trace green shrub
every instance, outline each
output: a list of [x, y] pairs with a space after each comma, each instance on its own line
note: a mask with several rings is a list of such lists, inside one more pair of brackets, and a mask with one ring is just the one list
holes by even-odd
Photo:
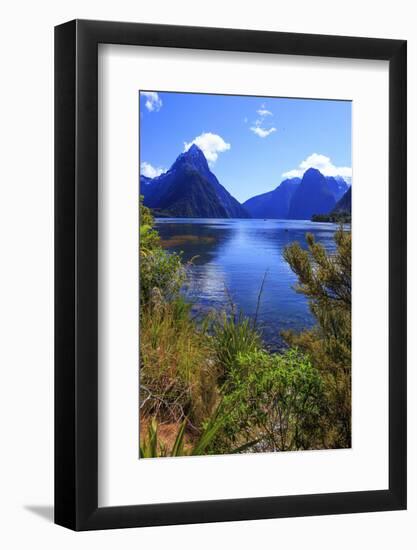
[[140, 196], [139, 207], [139, 215], [140, 235], [139, 233], [140, 241], [140, 255], [145, 256], [151, 252], [151, 251], [160, 246], [160, 240], [159, 235], [157, 231], [153, 229], [154, 219], [149, 208], [145, 207], [143, 204], [143, 196]]
[[223, 405], [226, 419], [213, 447], [219, 452], [227, 452], [227, 449], [237, 444], [241, 445], [256, 440], [257, 444], [254, 448], [259, 451], [285, 451], [317, 448], [321, 447], [321, 437], [320, 419], [323, 403], [323, 394], [322, 381], [319, 373], [306, 358], [295, 350], [290, 350], [282, 354], [271, 354], [261, 351], [237, 355], [237, 360], [223, 388]]
[[166, 300], [171, 300], [176, 297], [185, 281], [186, 273], [182, 263], [180, 255], [174, 253], [170, 253], [160, 248], [156, 248], [145, 255], [141, 255], [140, 262], [140, 299], [142, 308], [150, 303], [152, 294], [155, 290]]
[[321, 244], [317, 243], [311, 234], [306, 235], [308, 250], [302, 249], [298, 243], [293, 243], [284, 250], [284, 257], [298, 278], [298, 283], [295, 288], [297, 292], [303, 294], [308, 298], [311, 311], [317, 322], [313, 328], [299, 333], [288, 331], [283, 333], [283, 337], [290, 346], [297, 347], [309, 356], [313, 364], [321, 373], [324, 384], [326, 399], [326, 407], [321, 421], [325, 428], [325, 437], [324, 446], [328, 448], [351, 447], [351, 234], [340, 227], [334, 236], [336, 251], [328, 254]]
[[160, 244], [159, 234], [153, 229], [154, 221], [153, 217], [149, 209], [143, 205], [143, 197], [140, 197], [140, 229], [139, 241], [140, 249], [140, 303], [142, 308], [150, 302], [152, 293], [155, 289], [165, 300], [170, 300], [176, 297], [185, 281], [186, 274], [180, 255], [168, 252], [163, 250]]

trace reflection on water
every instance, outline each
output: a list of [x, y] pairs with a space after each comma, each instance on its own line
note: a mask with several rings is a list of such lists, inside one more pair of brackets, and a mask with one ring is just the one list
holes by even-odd
[[271, 349], [278, 349], [282, 344], [279, 332], [289, 329], [300, 330], [311, 326], [314, 322], [305, 297], [295, 292], [292, 287], [296, 282], [296, 278], [283, 258], [282, 254], [285, 246], [294, 241], [298, 241], [305, 248], [305, 232], [310, 232], [329, 250], [335, 250], [333, 235], [337, 228], [336, 224], [318, 223], [297, 220], [183, 219], [164, 218], [155, 220], [164, 248], [178, 252], [182, 251], [184, 261], [193, 260], [189, 273], [189, 282], [184, 292], [195, 304], [195, 308], [212, 309], [229, 308], [230, 298], [244, 314], [253, 318], [256, 310], [259, 291], [265, 272], [267, 272], [258, 317], [258, 323], [261, 328], [265, 342]]

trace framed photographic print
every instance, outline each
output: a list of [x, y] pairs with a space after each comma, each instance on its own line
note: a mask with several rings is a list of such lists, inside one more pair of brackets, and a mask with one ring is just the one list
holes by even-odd
[[55, 27], [56, 354], [55, 369], [55, 522], [70, 529], [83, 530], [392, 510], [406, 508], [406, 41], [77, 20]]

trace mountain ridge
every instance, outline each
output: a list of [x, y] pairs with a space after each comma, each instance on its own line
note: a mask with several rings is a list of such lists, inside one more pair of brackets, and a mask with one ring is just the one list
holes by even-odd
[[140, 176], [140, 191], [144, 198], [144, 204], [156, 212], [160, 211], [165, 215], [171, 215], [177, 217], [243, 218], [250, 218], [249, 214], [237, 200], [222, 186], [215, 175], [211, 172], [204, 154], [199, 147], [193, 144], [188, 150], [180, 154], [167, 172], [151, 180]]
[[310, 219], [315, 214], [328, 213], [333, 209], [336, 203], [335, 197], [331, 192], [327, 181], [324, 175], [318, 170], [314, 168], [308, 168], [305, 172], [299, 185], [292, 199], [288, 215], [288, 219]]
[[351, 214], [352, 204], [351, 192], [351, 188], [350, 186], [346, 192], [336, 204], [333, 210], [332, 209], [332, 214]]
[[301, 178], [289, 178], [282, 181], [280, 185], [273, 190], [253, 197], [244, 202], [243, 205], [254, 218], [285, 219], [287, 217], [291, 201], [293, 195], [301, 181]]
[[254, 218], [283, 219], [310, 219], [315, 213], [328, 214], [345, 194], [350, 187], [341, 176], [325, 176], [318, 170], [314, 168], [309, 168], [304, 173], [302, 178], [291, 178], [283, 180], [280, 185], [271, 191], [252, 197], [242, 204]]

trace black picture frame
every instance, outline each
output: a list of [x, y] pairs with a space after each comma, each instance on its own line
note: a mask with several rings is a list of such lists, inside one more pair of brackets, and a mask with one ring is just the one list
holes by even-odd
[[[75, 20], [55, 27], [55, 523], [76, 530], [86, 530], [316, 515], [395, 510], [406, 509], [406, 112], [406, 40], [394, 40], [210, 28], [205, 28], [97, 21]], [[113, 507], [98, 507], [98, 313], [98, 45], [104, 43], [213, 50], [380, 60], [389, 61], [389, 489], [328, 494], [315, 494]]]

